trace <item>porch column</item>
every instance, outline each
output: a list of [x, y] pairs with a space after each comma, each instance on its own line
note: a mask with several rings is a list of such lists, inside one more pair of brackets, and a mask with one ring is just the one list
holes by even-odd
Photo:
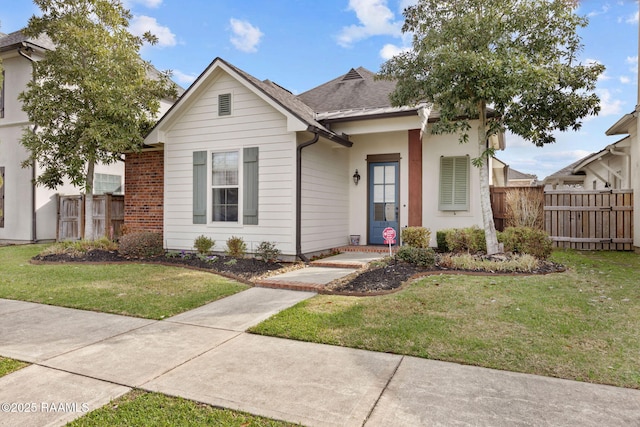
[[420, 135], [420, 129], [412, 129], [408, 131], [408, 157], [409, 155], [408, 168], [409, 179], [408, 188], [408, 226], [422, 226], [422, 143]]

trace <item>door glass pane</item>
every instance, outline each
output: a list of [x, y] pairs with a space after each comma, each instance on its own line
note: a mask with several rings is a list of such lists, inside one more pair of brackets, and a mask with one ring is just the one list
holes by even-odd
[[374, 185], [373, 191], [374, 193], [374, 203], [380, 203], [385, 201], [384, 189], [385, 185]]
[[387, 202], [395, 202], [395, 185], [391, 184], [392, 185], [385, 185], [384, 187], [385, 189], [384, 194], [385, 192], [385, 197], [384, 201]]
[[395, 182], [395, 166], [385, 166], [385, 183], [388, 184], [394, 184]]
[[373, 180], [374, 184], [383, 184], [384, 182], [384, 166], [374, 166], [373, 170], [374, 174]]
[[396, 221], [396, 212], [395, 203], [386, 203], [385, 206], [385, 221]]
[[385, 204], [383, 203], [375, 203], [374, 206], [374, 221], [385, 221]]

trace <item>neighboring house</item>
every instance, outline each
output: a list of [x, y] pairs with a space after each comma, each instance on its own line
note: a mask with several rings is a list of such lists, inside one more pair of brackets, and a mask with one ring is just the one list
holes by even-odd
[[[21, 106], [18, 96], [26, 87], [32, 76], [32, 62], [42, 58], [47, 50], [55, 49], [52, 43], [45, 35], [35, 39], [28, 39], [19, 31], [7, 35], [0, 33], [0, 55], [4, 72], [4, 82], [0, 90], [0, 170], [4, 184], [0, 188], [0, 242], [29, 242], [53, 240], [56, 238], [57, 223], [57, 194], [79, 194], [80, 190], [69, 184], [51, 190], [41, 186], [35, 186], [31, 183], [41, 171], [37, 164], [22, 169], [21, 163], [30, 156], [20, 142], [24, 130], [33, 128]], [[97, 165], [94, 178], [95, 194], [107, 192], [121, 193], [124, 188], [124, 165], [122, 161], [108, 166]], [[163, 100], [160, 114], [166, 112], [174, 102], [170, 100]]]
[[609, 145], [599, 152], [591, 154], [573, 163], [545, 178], [544, 184], [554, 189], [570, 187], [580, 187], [586, 190], [627, 189], [632, 189], [631, 146], [631, 137], [626, 137], [613, 144]]
[[[146, 150], [126, 155], [125, 225], [129, 231], [154, 231], [163, 233], [165, 248], [191, 250], [197, 236], [207, 235], [216, 241], [215, 250], [224, 250], [227, 239], [234, 236], [243, 238], [251, 253], [261, 241], [274, 242], [284, 255], [302, 257], [348, 244], [350, 235], [360, 235], [360, 244], [383, 244], [382, 230], [387, 227], [423, 226], [431, 229], [433, 246], [436, 231], [444, 228], [482, 225], [479, 195], [479, 172], [470, 162], [477, 154], [476, 143], [460, 144], [456, 134], [440, 135], [422, 134], [425, 112], [429, 123], [437, 120], [438, 114], [419, 107], [391, 107], [388, 96], [394, 88], [394, 82], [374, 79], [374, 73], [362, 68], [352, 69], [342, 76], [297, 96], [268, 80], [261, 81], [217, 57], [158, 123], [145, 140]], [[472, 123], [469, 141], [476, 141], [477, 123]]]
[[537, 176], [533, 174], [527, 174], [516, 170], [497, 158], [493, 157], [493, 163], [491, 185], [498, 187], [530, 187], [538, 185]]

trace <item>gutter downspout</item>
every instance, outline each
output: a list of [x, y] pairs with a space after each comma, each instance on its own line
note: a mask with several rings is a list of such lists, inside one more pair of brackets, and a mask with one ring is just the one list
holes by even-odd
[[[31, 202], [31, 221], [32, 223], [31, 228], [32, 242], [35, 243], [37, 242], [37, 225], [36, 202], [36, 164], [35, 160], [32, 160], [31, 169], [32, 169]], [[23, 57], [32, 63], [35, 61], [21, 49], [25, 48], [27, 51], [31, 49], [23, 42], [21, 46], [17, 49], [19, 55]], [[35, 134], [37, 130], [37, 124], [34, 124], [32, 131]], [[32, 71], [32, 79], [35, 83], [35, 76]]]
[[314, 137], [310, 140], [299, 144], [296, 149], [296, 232], [296, 256], [306, 263], [310, 260], [302, 253], [301, 242], [301, 233], [302, 223], [301, 219], [302, 209], [301, 205], [302, 193], [302, 150], [305, 148], [318, 142], [319, 138], [319, 133], [315, 132]]

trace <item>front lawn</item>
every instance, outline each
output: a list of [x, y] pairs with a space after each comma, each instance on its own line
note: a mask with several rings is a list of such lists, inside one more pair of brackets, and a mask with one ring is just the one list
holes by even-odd
[[319, 295], [282, 312], [250, 330], [254, 333], [427, 358], [513, 371], [635, 388], [640, 388], [640, 257], [635, 253], [614, 252], [555, 252], [551, 259], [568, 267], [568, 272], [530, 276], [474, 276], [441, 274], [420, 279], [395, 294], [375, 297], [349, 297], [329, 295]]
[[249, 288], [243, 284], [214, 274], [182, 268], [142, 263], [93, 265], [70, 263], [55, 265], [33, 265], [28, 261], [43, 250], [44, 245], [0, 246], [0, 298], [19, 300], [154, 319], [163, 319]]
[[293, 426], [294, 424], [277, 421], [236, 411], [216, 408], [184, 399], [171, 397], [156, 393], [147, 393], [139, 390], [135, 390], [103, 407], [91, 412], [67, 425], [71, 427], [93, 427], [106, 426], [111, 427], [120, 426], [127, 427], [132, 425], [145, 426], [192, 426], [197, 425], [251, 427], [276, 427]]

